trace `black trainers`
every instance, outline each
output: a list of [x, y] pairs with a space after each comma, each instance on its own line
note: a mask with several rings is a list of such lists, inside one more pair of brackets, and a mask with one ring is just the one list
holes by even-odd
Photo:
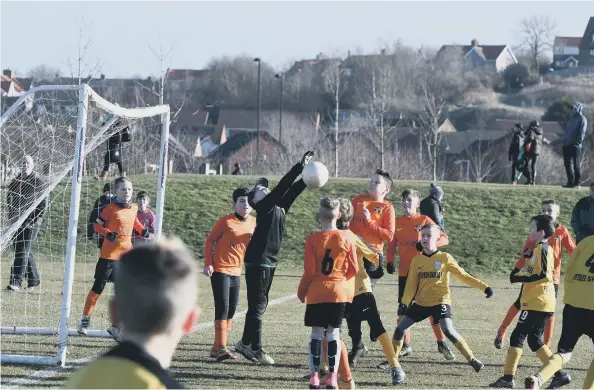
[[547, 388], [548, 389], [554, 389], [562, 387], [570, 383], [571, 383], [571, 379], [570, 375], [563, 371], [560, 371], [556, 372], [550, 384]]
[[489, 387], [494, 388], [507, 388], [514, 389], [515, 387], [515, 381], [513, 378], [510, 380], [505, 379], [505, 377], [500, 377], [498, 380], [490, 384], [489, 383]]
[[402, 368], [400, 367], [392, 367], [391, 370], [392, 385], [396, 385], [404, 383], [405, 378], [405, 374]]
[[482, 369], [484, 368], [484, 364], [482, 362], [475, 358], [473, 358], [469, 363], [477, 373]]
[[368, 353], [368, 349], [363, 343], [359, 343], [359, 345], [348, 354], [348, 357], [349, 363], [351, 367], [355, 367], [359, 358], [366, 355]]

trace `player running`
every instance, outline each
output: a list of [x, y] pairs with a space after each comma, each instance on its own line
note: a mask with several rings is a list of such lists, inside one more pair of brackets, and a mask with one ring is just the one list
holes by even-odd
[[[531, 219], [529, 240], [538, 243], [533, 253], [524, 266], [525, 271], [520, 274], [521, 270], [515, 267], [510, 276], [510, 283], [523, 283], [520, 301], [522, 311], [517, 325], [510, 337], [510, 346], [508, 350], [504, 367], [504, 375], [488, 386], [502, 388], [515, 388], [515, 382], [514, 378], [522, 353], [523, 344], [526, 339], [530, 348], [543, 363], [547, 362], [552, 354], [548, 346], [543, 343], [542, 336], [547, 319], [554, 313], [556, 304], [553, 280], [553, 250], [547, 241], [553, 234], [555, 230], [553, 218], [547, 215], [537, 215]], [[556, 375], [559, 383], [569, 383], [570, 377], [565, 373], [559, 371]]]
[[246, 249], [256, 226], [256, 219], [249, 215], [252, 209], [248, 202], [249, 189], [245, 188], [238, 188], [233, 192], [234, 212], [219, 219], [207, 237], [205, 244], [205, 262], [203, 273], [210, 277], [214, 299], [215, 311], [215, 340], [209, 356], [220, 362], [228, 359], [237, 360], [237, 355], [231, 353], [227, 348], [227, 339], [232, 327], [232, 321], [238, 303], [240, 287], [240, 277]]
[[[472, 276], [459, 266], [450, 254], [440, 251], [436, 245], [442, 232], [438, 225], [432, 224], [421, 227], [421, 244], [423, 248], [423, 252], [413, 258], [410, 267], [409, 275], [399, 309], [404, 315], [397, 327], [394, 334], [394, 348], [397, 355], [403, 345], [403, 339], [406, 331], [416, 323], [422, 321], [431, 316], [433, 320], [438, 322], [446, 336], [463, 355], [477, 373], [485, 366], [473, 354], [465, 341], [454, 328], [451, 318], [451, 301], [449, 285], [450, 273], [465, 284], [483, 290], [488, 299], [494, 295], [493, 290], [480, 280]], [[398, 363], [393, 384], [400, 384], [404, 382], [405, 374]]]
[[[418, 209], [420, 204], [420, 195], [416, 190], [408, 189], [401, 193], [402, 208], [404, 215], [396, 219], [395, 223], [396, 227], [396, 231], [393, 239], [388, 246], [387, 255], [387, 269], [388, 273], [392, 274], [396, 271], [394, 263], [396, 251], [399, 255], [398, 276], [398, 303], [400, 304], [405, 288], [411, 262], [413, 258], [421, 253], [422, 247], [420, 243], [421, 235], [421, 229], [423, 226], [437, 223], [429, 217], [418, 213]], [[433, 317], [430, 321], [438, 346], [438, 352], [443, 354], [446, 360], [454, 360], [454, 354], [446, 342], [445, 337], [437, 321]], [[411, 331], [409, 330], [404, 337], [404, 342], [399, 357], [409, 356], [412, 352], [411, 341]], [[442, 229], [437, 244], [438, 247], [444, 246], [449, 243], [448, 237]], [[398, 313], [398, 321], [402, 320], [403, 314], [400, 310]], [[387, 369], [387, 361], [377, 367]]]
[[[559, 371], [570, 359], [575, 346], [582, 335], [586, 335], [594, 341], [594, 292], [594, 231], [589, 236], [583, 239], [569, 257], [565, 273], [564, 288], [564, 302], [562, 330], [558, 346], [557, 353], [552, 355], [537, 374], [525, 379], [525, 389], [537, 389], [543, 386], [553, 374]], [[594, 358], [588, 370], [582, 389], [594, 389]], [[549, 388], [557, 388], [564, 384], [555, 377]]]
[[336, 223], [339, 215], [340, 202], [336, 199], [328, 197], [323, 197], [320, 202], [318, 217], [321, 227], [321, 231], [310, 235], [306, 240], [304, 258], [304, 272], [299, 285], [297, 295], [301, 302], [307, 302], [304, 322], [306, 327], [312, 327], [309, 356], [310, 374], [309, 388], [320, 389], [320, 372], [322, 349], [322, 342], [325, 328], [328, 341], [328, 355], [327, 362], [329, 369], [326, 381], [326, 388], [337, 388], [337, 373], [340, 361], [339, 357], [341, 353], [340, 330], [347, 302], [351, 302], [353, 298], [352, 284], [347, 281], [352, 279], [358, 271], [355, 242], [352, 237], [337, 229]]
[[[575, 242], [571, 234], [567, 228], [556, 221], [560, 213], [560, 205], [555, 201], [551, 199], [544, 199], [541, 204], [541, 214], [551, 216], [555, 225], [555, 230], [552, 236], [548, 240], [548, 244], [552, 248], [554, 261], [553, 270], [553, 281], [555, 292], [555, 298], [557, 298], [560, 280], [562, 257], [562, 251], [563, 247], [569, 255], [575, 248]], [[494, 344], [497, 349], [501, 349], [502, 342], [508, 328], [520, 312], [520, 305], [521, 289], [520, 294], [515, 302], [510, 306], [506, 315], [495, 337]], [[516, 264], [514, 268], [522, 269], [526, 260], [532, 257], [533, 250], [536, 245], [528, 239], [523, 249], [521, 257]], [[550, 347], [550, 342], [553, 334], [555, 317], [554, 312], [547, 320], [544, 331], [543, 343]]]
[[[129, 179], [121, 177], [114, 182], [115, 193], [115, 200], [103, 209], [94, 224], [94, 230], [105, 238], [101, 248], [99, 259], [96, 266], [94, 277], [95, 281], [87, 296], [83, 310], [83, 314], [78, 327], [78, 333], [85, 336], [88, 332], [91, 316], [94, 311], [97, 302], [107, 283], [115, 280], [115, 265], [122, 255], [132, 248], [132, 233], [134, 229], [145, 238], [149, 238], [149, 232], [137, 218], [138, 206], [132, 202], [133, 185]], [[107, 330], [116, 340], [120, 341], [122, 330], [115, 323]]]

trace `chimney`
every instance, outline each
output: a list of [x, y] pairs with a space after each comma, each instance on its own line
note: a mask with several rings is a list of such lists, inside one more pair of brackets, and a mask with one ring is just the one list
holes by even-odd
[[105, 77], [107, 77], [103, 74], [101, 74], [100, 77], [101, 80], [105, 80]]
[[9, 69], [4, 69], [3, 71], [3, 75], [8, 77], [9, 78], [13, 78], [13, 72]]
[[324, 58], [324, 54], [321, 52], [316, 55], [316, 60], [320, 60]]
[[381, 49], [381, 54], [382, 56], [386, 54], [386, 50], [385, 49]]
[[351, 52], [349, 49], [347, 52], [347, 58], [351, 57]]
[[471, 42], [471, 46], [476, 47], [480, 46], [479, 45], [479, 42], [475, 37]]

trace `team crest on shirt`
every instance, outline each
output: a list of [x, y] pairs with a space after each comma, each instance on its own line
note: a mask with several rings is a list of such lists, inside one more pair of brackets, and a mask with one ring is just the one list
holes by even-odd
[[559, 242], [560, 240], [561, 242], [561, 238], [562, 237], [559, 236], [555, 237], [555, 241]]
[[380, 214], [383, 208], [384, 207], [375, 207], [374, 211], [376, 214]]
[[418, 232], [420, 232], [422, 229], [422, 225], [415, 225], [414, 230]]
[[442, 262], [440, 261], [436, 261], [435, 260], [434, 265], [435, 270], [440, 270], [442, 266]]

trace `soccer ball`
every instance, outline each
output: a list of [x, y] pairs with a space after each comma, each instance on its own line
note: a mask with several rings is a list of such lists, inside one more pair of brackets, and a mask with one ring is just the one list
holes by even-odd
[[325, 165], [321, 163], [316, 161], [312, 161], [305, 166], [302, 173], [302, 179], [306, 184], [308, 188], [320, 188], [324, 186], [328, 180], [329, 176], [328, 170]]

